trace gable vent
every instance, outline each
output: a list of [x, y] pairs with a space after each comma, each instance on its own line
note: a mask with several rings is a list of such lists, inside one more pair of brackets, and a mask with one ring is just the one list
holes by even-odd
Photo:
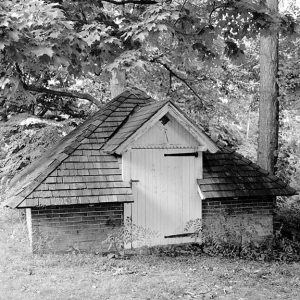
[[165, 114], [160, 120], [160, 122], [163, 124], [161, 125], [166, 125], [170, 120]]

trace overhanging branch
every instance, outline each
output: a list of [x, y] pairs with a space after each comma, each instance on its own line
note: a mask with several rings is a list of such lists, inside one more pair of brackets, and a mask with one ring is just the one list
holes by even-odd
[[181, 77], [166, 64], [162, 62], [158, 59], [153, 58], [150, 62], [154, 62], [159, 64], [165, 68], [169, 73], [172, 77], [173, 76], [183, 82], [193, 93], [201, 102], [203, 102], [203, 98], [202, 100], [201, 98], [192, 86], [188, 83], [186, 79]]
[[18, 73], [20, 82], [25, 90], [31, 91], [34, 92], [46, 94], [59, 96], [64, 97], [76, 98], [83, 99], [87, 100], [94, 104], [98, 107], [101, 108], [102, 104], [99, 100], [95, 98], [91, 95], [87, 93], [82, 93], [75, 91], [62, 91], [31, 85], [29, 85], [24, 82], [24, 75], [18, 63], [15, 64], [15, 65], [17, 73]]
[[30, 85], [23, 84], [24, 89], [30, 91], [40, 93], [49, 94], [64, 97], [76, 98], [88, 100], [89, 101], [96, 105], [97, 107], [101, 107], [102, 105], [102, 103], [91, 95], [87, 93], [82, 93], [75, 91], [62, 91], [50, 89], [47, 88]]

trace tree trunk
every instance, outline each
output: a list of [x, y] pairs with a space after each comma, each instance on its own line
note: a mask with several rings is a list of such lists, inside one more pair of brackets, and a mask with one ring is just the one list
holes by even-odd
[[115, 69], [112, 71], [112, 75], [110, 83], [111, 98], [113, 98], [125, 91], [126, 85], [126, 75], [125, 70]]
[[[273, 27], [273, 32], [269, 29], [264, 30], [261, 34], [260, 45], [260, 93], [259, 116], [259, 126], [258, 149], [258, 164], [263, 168], [274, 174], [274, 168], [277, 159], [278, 139], [278, 118], [279, 114], [278, 95], [277, 75], [278, 73], [278, 34]], [[278, 0], [266, 0], [266, 4], [271, 11], [278, 12]]]
[[249, 99], [249, 103], [247, 115], [247, 122], [246, 137], [247, 142], [249, 138], [250, 127], [251, 119], [251, 109], [254, 99], [253, 95], [254, 94], [250, 95]]

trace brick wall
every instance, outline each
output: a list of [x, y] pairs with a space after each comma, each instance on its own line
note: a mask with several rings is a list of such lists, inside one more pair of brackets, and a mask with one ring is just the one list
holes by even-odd
[[73, 205], [40, 207], [32, 208], [31, 211], [32, 237], [32, 248], [34, 253], [61, 252], [66, 252], [76, 250], [92, 252], [91, 251], [99, 252], [102, 250], [107, 251], [109, 244], [104, 245], [102, 241], [106, 239], [108, 233], [122, 225], [123, 221], [123, 203], [101, 203], [103, 204], [85, 205]]
[[206, 199], [202, 201], [202, 217], [207, 229], [210, 233], [215, 235], [224, 233], [225, 230], [231, 230], [245, 236], [251, 236], [252, 241], [258, 239], [271, 235], [273, 232], [273, 211], [275, 202], [273, 197], [250, 197], [248, 198], [234, 198], [212, 199]]

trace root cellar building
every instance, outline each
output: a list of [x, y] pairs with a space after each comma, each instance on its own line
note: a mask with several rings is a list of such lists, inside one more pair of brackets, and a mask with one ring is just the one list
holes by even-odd
[[64, 252], [74, 248], [83, 251], [98, 251], [108, 246], [102, 243], [111, 231], [121, 227], [125, 220], [129, 220], [137, 228], [143, 228], [154, 233], [140, 241], [136, 241], [136, 245], [162, 245], [188, 242], [194, 240], [185, 230], [187, 223], [196, 220], [210, 221], [211, 226], [220, 219], [220, 213], [225, 214], [224, 222], [231, 220], [243, 220], [245, 228], [256, 227], [257, 238], [269, 235], [273, 230], [273, 209], [276, 195], [292, 195], [296, 192], [275, 177], [242, 156], [228, 148], [214, 142], [171, 101], [155, 101], [139, 90], [133, 89], [123, 93], [109, 102], [106, 106], [65, 137], [40, 159], [30, 165], [11, 181], [10, 193], [5, 205], [15, 208], [25, 209], [31, 244], [33, 251], [52, 252]]

